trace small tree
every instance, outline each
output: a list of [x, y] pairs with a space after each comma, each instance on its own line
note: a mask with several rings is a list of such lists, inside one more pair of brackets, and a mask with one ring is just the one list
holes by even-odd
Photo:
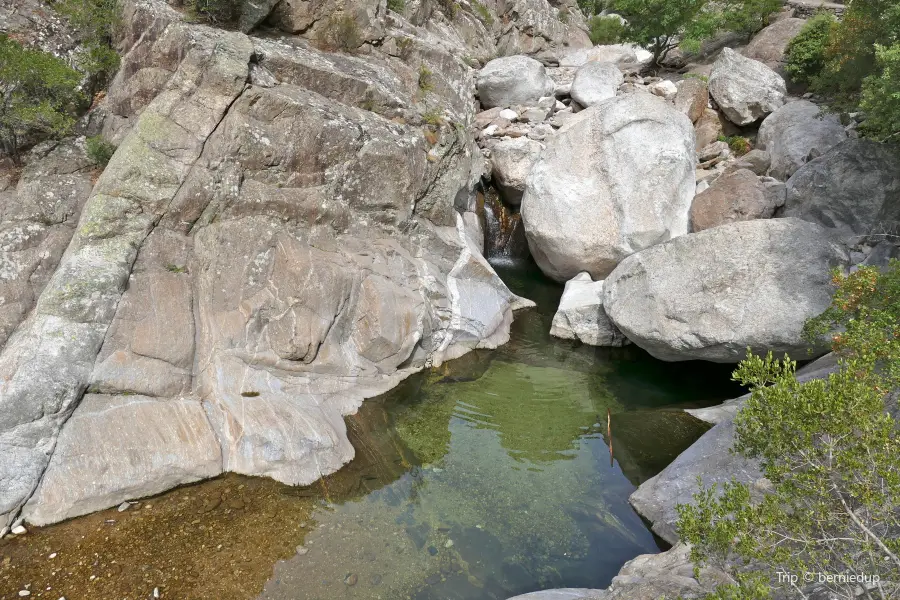
[[623, 37], [625, 26], [619, 17], [614, 15], [608, 16], [596, 15], [589, 18], [588, 22], [589, 28], [589, 36], [592, 43], [596, 45], [603, 45], [619, 43]]
[[[738, 367], [734, 378], [751, 387], [751, 396], [735, 420], [735, 452], [758, 459], [773, 490], [762, 499], [753, 500], [748, 486], [734, 482], [725, 485], [721, 496], [713, 488], [696, 494], [693, 506], [679, 506], [679, 534], [693, 545], [692, 558], [699, 563], [715, 562], [736, 572], [734, 584], [722, 588], [710, 598], [765, 597], [767, 585], [787, 588], [804, 598], [804, 587], [812, 583], [828, 590], [830, 598], [856, 598], [861, 587], [866, 598], [897, 598], [900, 593], [900, 425], [891, 412], [896, 410], [894, 394], [900, 384], [900, 262], [893, 261], [885, 274], [870, 266], [848, 276], [834, 273], [837, 289], [830, 309], [807, 325], [806, 332], [812, 339], [831, 334], [840, 369], [826, 380], [796, 381], [794, 361], [750, 356]], [[860, 581], [847, 575], [864, 576]]]
[[54, 7], [58, 12], [68, 19], [69, 23], [79, 32], [82, 42], [77, 55], [78, 66], [91, 76], [98, 85], [103, 87], [119, 67], [120, 57], [113, 47], [115, 32], [120, 23], [120, 0], [57, 0]]
[[60, 136], [69, 132], [74, 124], [76, 111], [85, 99], [79, 88], [82, 76], [60, 59], [44, 52], [23, 48], [20, 44], [4, 35], [0, 35], [0, 148], [17, 162], [22, 144], [34, 138]]
[[804, 24], [799, 34], [789, 42], [786, 52], [786, 64], [785, 69], [794, 81], [806, 84], [813, 84], [814, 80], [822, 71], [826, 63], [826, 51], [832, 32], [838, 21], [829, 13], [823, 12], [818, 14]]
[[885, 141], [892, 140], [897, 142], [900, 135], [900, 42], [889, 47], [878, 46], [876, 52], [877, 64], [878, 68], [875, 74], [869, 76], [863, 83], [860, 106], [867, 116], [863, 124], [863, 131], [871, 137]]

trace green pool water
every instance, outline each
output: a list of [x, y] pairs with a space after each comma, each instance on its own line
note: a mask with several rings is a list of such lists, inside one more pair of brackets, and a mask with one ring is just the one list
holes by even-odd
[[[549, 337], [550, 322], [562, 290], [527, 264], [496, 267], [513, 291], [537, 301], [538, 309], [518, 313], [510, 343], [495, 351], [479, 351], [410, 379], [389, 394], [366, 402], [359, 415], [347, 419], [358, 451], [356, 483], [346, 498], [322, 499], [311, 517], [316, 524], [296, 556], [279, 562], [259, 598], [266, 599], [359, 599], [488, 600], [551, 587], [606, 587], [624, 562], [639, 554], [659, 551], [660, 546], [626, 501], [634, 487], [661, 470], [706, 429], [680, 409], [687, 405], [707, 405], [739, 393], [729, 380], [730, 366], [688, 363], [670, 364], [658, 362], [636, 348], [599, 349]], [[612, 461], [607, 430], [608, 411], [612, 433]]]

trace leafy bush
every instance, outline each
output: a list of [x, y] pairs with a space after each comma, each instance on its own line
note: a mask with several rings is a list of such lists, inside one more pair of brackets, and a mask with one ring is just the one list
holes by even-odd
[[752, 148], [750, 141], [745, 137], [737, 135], [731, 136], [719, 135], [718, 141], [726, 142], [734, 155], [741, 156], [748, 153]]
[[598, 45], [602, 45], [615, 44], [620, 42], [623, 36], [625, 27], [619, 17], [613, 16], [603, 16], [597, 15], [589, 18], [589, 36], [593, 44]]
[[55, 9], [68, 20], [72, 27], [76, 29], [82, 38], [82, 43], [77, 56], [78, 65], [100, 85], [105, 85], [118, 68], [120, 61], [120, 57], [113, 47], [115, 32], [120, 23], [121, 9], [119, 0], [58, 0], [54, 5]]
[[98, 135], [86, 138], [85, 145], [87, 155], [89, 159], [101, 168], [105, 168], [117, 148], [113, 145]]
[[642, 45], [653, 53], [653, 62], [657, 64], [664, 59], [671, 50], [679, 45], [687, 51], [694, 52], [699, 50], [703, 42], [721, 31], [736, 31], [744, 33], [752, 33], [765, 25], [770, 14], [781, 5], [775, 0], [613, 0], [613, 8], [629, 20], [624, 32], [624, 40]]
[[418, 78], [418, 88], [424, 93], [434, 90], [433, 73], [426, 65], [421, 65], [419, 69]]
[[63, 60], [44, 52], [24, 48], [4, 35], [0, 35], [0, 148], [17, 161], [22, 144], [40, 137], [57, 137], [67, 134], [73, 127], [77, 110], [87, 100], [79, 89], [82, 75], [67, 65]]
[[889, 47], [879, 46], [876, 51], [878, 71], [863, 82], [860, 106], [866, 114], [866, 119], [863, 124], [863, 132], [872, 137], [881, 140], [895, 139], [900, 133], [900, 42]]
[[793, 80], [800, 83], [811, 84], [821, 73], [826, 63], [826, 50], [831, 34], [837, 23], [836, 19], [829, 13], [819, 13], [805, 23], [799, 34], [789, 42], [786, 52], [786, 70]]
[[494, 19], [489, 9], [483, 4], [477, 0], [473, 0], [471, 4], [475, 12], [485, 25], [489, 26], [493, 24]]
[[402, 13], [405, 7], [405, 0], [387, 0], [387, 8], [393, 11], [398, 13]]
[[[755, 501], [748, 486], [734, 482], [725, 485], [720, 497], [714, 489], [698, 492], [693, 506], [679, 506], [678, 530], [683, 540], [693, 544], [692, 557], [697, 563], [712, 562], [744, 574], [711, 598], [751, 598], [750, 578], [800, 593], [805, 573], [864, 575], [881, 583], [869, 597], [889, 598], [900, 592], [900, 422], [890, 413], [897, 410], [894, 394], [900, 382], [900, 264], [893, 260], [885, 272], [867, 266], [846, 277], [837, 271], [832, 278], [837, 287], [831, 306], [804, 328], [811, 340], [830, 336], [840, 367], [825, 380], [796, 381], [794, 361], [748, 355], [734, 374], [736, 379], [751, 388], [751, 395], [735, 420], [735, 453], [759, 459], [772, 491]], [[829, 598], [858, 598], [856, 582], [824, 581]], [[800, 580], [776, 579], [776, 573], [796, 574]], [[732, 593], [747, 588], [748, 594]]]
[[362, 35], [358, 24], [354, 18], [348, 14], [334, 15], [328, 21], [324, 34], [324, 42], [329, 48], [343, 50], [349, 52], [354, 52], [362, 45], [363, 41]]

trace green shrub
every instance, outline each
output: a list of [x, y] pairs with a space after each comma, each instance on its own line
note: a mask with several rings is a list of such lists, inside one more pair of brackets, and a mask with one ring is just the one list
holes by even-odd
[[494, 19], [489, 9], [483, 4], [477, 0], [472, 0], [472, 6], [475, 12], [485, 25], [489, 26], [493, 24]]
[[40, 137], [60, 137], [70, 132], [75, 122], [75, 115], [87, 100], [78, 88], [83, 76], [67, 65], [63, 60], [44, 52], [24, 48], [4, 35], [0, 35], [0, 148], [17, 161], [22, 144]]
[[785, 69], [792, 79], [798, 83], [811, 84], [819, 77], [825, 67], [826, 59], [826, 49], [832, 32], [837, 22], [835, 18], [829, 13], [820, 13], [806, 22], [797, 36], [789, 42], [786, 52], [786, 64]]
[[419, 69], [418, 78], [418, 88], [424, 93], [434, 90], [433, 72], [425, 65], [421, 65]]
[[722, 10], [722, 20], [721, 29], [744, 34], [748, 36], [755, 34], [769, 24], [769, 19], [771, 15], [779, 10], [782, 6], [781, 0], [724, 0]]
[[327, 46], [332, 49], [353, 52], [357, 50], [363, 43], [362, 33], [356, 20], [350, 14], [343, 14], [341, 15], [334, 15], [329, 19], [324, 32], [324, 41]]
[[734, 136], [719, 135], [718, 141], [726, 142], [734, 155], [741, 156], [748, 153], [752, 148], [750, 141], [745, 137], [736, 135]]
[[622, 39], [624, 33], [625, 27], [622, 23], [620, 18], [615, 16], [602, 16], [599, 15], [589, 18], [589, 36], [593, 44], [598, 45], [618, 44]]
[[866, 116], [862, 129], [865, 134], [879, 140], [896, 140], [900, 132], [900, 41], [889, 47], [879, 46], [876, 51], [878, 71], [863, 82], [860, 105]]
[[835, 272], [832, 278], [837, 287], [830, 307], [804, 328], [810, 340], [830, 339], [838, 361], [838, 370], [826, 379], [798, 382], [793, 361], [749, 355], [733, 376], [751, 389], [751, 395], [736, 418], [734, 453], [759, 460], [771, 488], [764, 498], [754, 501], [748, 486], [734, 481], [724, 485], [720, 496], [714, 488], [694, 495], [695, 505], [678, 507], [680, 537], [693, 545], [691, 558], [699, 564], [713, 563], [745, 574], [710, 598], [753, 598], [745, 580], [754, 572], [756, 581], [791, 590], [787, 582], [776, 578], [778, 572], [798, 575], [801, 587], [804, 573], [857, 574], [880, 578], [880, 586], [870, 595], [856, 596], [856, 585], [830, 587], [829, 598], [895, 598], [900, 591], [900, 448], [900, 423], [891, 413], [891, 396], [900, 383], [900, 261], [893, 261], [883, 273], [877, 267], [865, 267], [848, 276]]
[[77, 58], [78, 66], [95, 79], [97, 84], [104, 86], [119, 67], [120, 57], [113, 47], [114, 37], [121, 20], [121, 8], [119, 0], [58, 0], [54, 5], [55, 10], [69, 21], [70, 25], [78, 31], [82, 39]]
[[107, 142], [102, 136], [99, 135], [86, 138], [85, 143], [86, 153], [89, 159], [101, 168], [105, 168], [116, 149], [115, 145]]
[[405, 0], [387, 0], [387, 8], [397, 13], [402, 14], [405, 7]]

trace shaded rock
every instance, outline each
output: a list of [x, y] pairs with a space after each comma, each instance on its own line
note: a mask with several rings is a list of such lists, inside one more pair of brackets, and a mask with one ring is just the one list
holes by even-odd
[[774, 112], [765, 119], [760, 127], [757, 140], [758, 147], [769, 152], [771, 164], [768, 173], [773, 177], [785, 181], [805, 163], [823, 154], [837, 144], [847, 139], [847, 134], [835, 114], [823, 114], [818, 106], [806, 100], [799, 100], [785, 105]]
[[734, 171], [742, 169], [746, 169], [751, 171], [757, 175], [765, 175], [768, 171], [771, 164], [770, 154], [767, 151], [756, 148], [744, 155], [737, 158], [737, 160], [728, 167], [728, 171]]
[[725, 116], [733, 123], [740, 126], [747, 125], [765, 117], [776, 110], [784, 104], [786, 93], [785, 80], [763, 63], [742, 56], [729, 48], [724, 48], [714, 64], [709, 80], [709, 92]]
[[594, 282], [588, 273], [584, 272], [566, 282], [565, 290], [556, 313], [553, 319], [550, 334], [563, 339], [577, 339], [585, 343], [596, 346], [624, 346], [628, 341], [608, 319], [602, 306], [603, 281]]
[[805, 164], [787, 181], [787, 195], [784, 214], [837, 229], [846, 241], [855, 243], [868, 236], [896, 235], [900, 229], [900, 155], [890, 146], [867, 140], [847, 140], [835, 146], [825, 154]]
[[708, 189], [697, 195], [693, 201], [690, 212], [692, 232], [697, 232], [728, 223], [756, 219], [766, 219], [772, 217], [777, 207], [774, 194], [769, 194], [757, 175], [747, 169], [740, 169], [715, 180]]
[[519, 104], [536, 103], [541, 97], [552, 95], [555, 88], [554, 82], [547, 74], [545, 67], [534, 59], [524, 56], [508, 56], [490, 61], [477, 74], [476, 84], [481, 105], [485, 108], [500, 106], [504, 107]]
[[830, 269], [848, 264], [847, 252], [828, 229], [796, 219], [772, 219], [731, 223], [680, 237], [637, 253], [623, 260], [605, 281], [603, 304], [610, 319], [633, 342], [659, 359], [672, 361], [698, 359], [720, 362], [737, 362], [745, 356], [748, 346], [755, 352], [789, 353], [796, 359], [806, 358], [809, 345], [801, 336], [803, 323], [829, 306], [831, 298]]
[[709, 98], [708, 84], [700, 78], [687, 78], [677, 83], [677, 91], [675, 97], [675, 108], [689, 117], [692, 123], [696, 123], [706, 111]]
[[797, 36], [805, 23], [805, 19], [793, 18], [784, 18], [769, 25], [756, 34], [748, 45], [743, 49], [742, 54], [747, 57], [761, 62], [775, 71], [783, 75], [783, 69], [785, 62], [785, 52], [790, 41]]
[[609, 100], [577, 114], [550, 139], [528, 178], [522, 204], [522, 217], [531, 251], [542, 271], [558, 281], [565, 281], [585, 270], [598, 280], [604, 278], [625, 256], [687, 232], [689, 206], [694, 194], [694, 138], [690, 121], [664, 101], [651, 95], [624, 95]]
[[520, 204], [525, 188], [525, 181], [540, 153], [543, 148], [543, 144], [527, 138], [519, 138], [503, 139], [491, 146], [491, 162], [493, 179], [506, 202], [513, 205]]
[[730, 149], [728, 143], [721, 141], [716, 141], [698, 150], [697, 154], [698, 158], [701, 162], [706, 162], [718, 158], [724, 159], [730, 155]]
[[717, 483], [719, 487], [733, 479], [749, 485], [758, 492], [763, 492], [766, 482], [756, 461], [729, 452], [734, 442], [734, 429], [733, 416], [715, 425], [662, 472], [644, 483], [630, 496], [629, 501], [638, 513], [651, 522], [653, 532], [673, 545], [679, 541], [676, 529], [678, 517], [675, 507], [679, 504], [691, 504], [697, 490], [697, 476], [701, 476], [705, 489]]
[[707, 107], [696, 122], [695, 126], [696, 148], [703, 148], [718, 140], [719, 137], [725, 134], [724, 118], [716, 111]]
[[624, 81], [622, 73], [616, 65], [608, 62], [588, 62], [577, 70], [570, 91], [572, 98], [582, 107], [588, 107], [615, 96], [618, 88]]

